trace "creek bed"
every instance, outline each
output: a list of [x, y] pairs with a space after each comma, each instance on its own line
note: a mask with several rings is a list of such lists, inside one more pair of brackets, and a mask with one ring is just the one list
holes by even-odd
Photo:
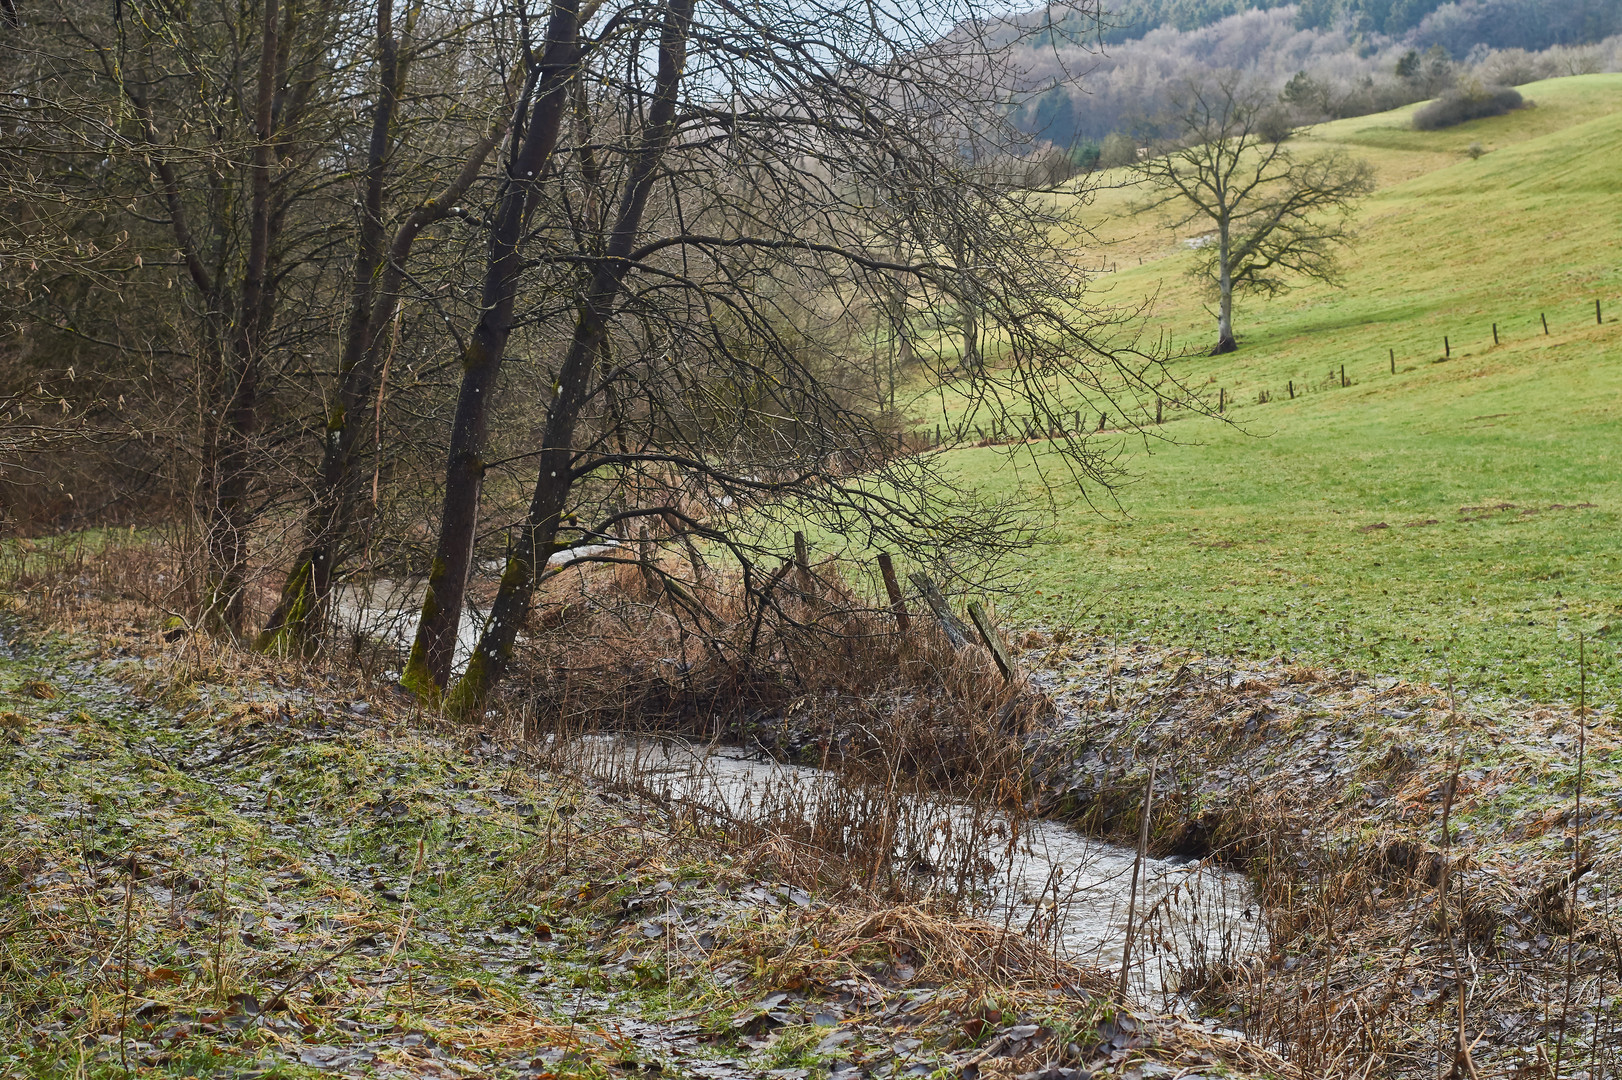
[[585, 773], [644, 792], [672, 806], [699, 811], [715, 820], [803, 834], [815, 828], [851, 855], [872, 832], [874, 817], [881, 817], [902, 871], [915, 874], [924, 893], [949, 891], [962, 898], [969, 913], [1045, 941], [1062, 959], [1111, 972], [1120, 970], [1129, 907], [1137, 914], [1129, 987], [1145, 1004], [1175, 1008], [1184, 972], [1225, 967], [1255, 954], [1264, 936], [1250, 884], [1241, 874], [1194, 860], [1144, 858], [1135, 905], [1131, 898], [1135, 851], [1093, 839], [1061, 823], [1043, 819], [1021, 821], [928, 792], [903, 792], [856, 786], [832, 771], [783, 763], [740, 747], [602, 734], [573, 741], [564, 754]]
[[[1044, 941], [1063, 959], [1113, 973], [1120, 968], [1129, 908], [1136, 914], [1129, 987], [1141, 1001], [1164, 1009], [1184, 1006], [1179, 990], [1193, 973], [1219, 972], [1256, 954], [1265, 936], [1249, 882], [1240, 874], [1196, 860], [1145, 858], [1139, 873], [1137, 900], [1131, 900], [1135, 851], [1096, 840], [1054, 820], [1011, 818], [930, 792], [894, 792], [854, 786], [837, 772], [781, 762], [745, 748], [618, 735], [597, 735], [575, 740], [566, 755], [581, 771], [702, 812], [718, 820], [800, 833], [818, 827], [848, 852], [869, 837], [838, 830], [871, 828], [876, 816], [886, 820], [889, 849], [874, 858], [898, 860], [919, 877], [924, 893], [951, 891], [971, 913]], [[383, 579], [337, 592], [338, 622], [358, 633], [407, 646], [423, 586], [421, 579]], [[459, 626], [456, 662], [463, 663], [476, 642], [480, 615], [470, 607]]]

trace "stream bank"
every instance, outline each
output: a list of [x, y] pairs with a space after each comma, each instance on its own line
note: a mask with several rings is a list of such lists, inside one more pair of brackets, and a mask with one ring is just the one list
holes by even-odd
[[0, 827], [0, 972], [1, 1074], [113, 1076], [632, 1076], [754, 1077], [1275, 1075], [1288, 1070], [1258, 1047], [1208, 1026], [1119, 1008], [1107, 980], [986, 923], [944, 917], [921, 907], [825, 897], [770, 876], [773, 857], [588, 781], [554, 773], [489, 733], [437, 732], [390, 690], [183, 641], [156, 646], [157, 633], [53, 636], [13, 623], [4, 628]]
[[[1025, 634], [1020, 662], [1055, 709], [1030, 735], [1031, 811], [1066, 817], [1093, 835], [1131, 843], [1151, 763], [1158, 775], [1149, 847], [1157, 855], [1218, 860], [1243, 869], [1259, 887], [1269, 951], [1244, 962], [1188, 954], [1148, 934], [1157, 961], [1185, 973], [1202, 1022], [1137, 1016], [1122, 1024], [1106, 983], [988, 925], [809, 891], [775, 873], [783, 853], [738, 845], [722, 832], [526, 758], [528, 747], [427, 728], [386, 684], [280, 666], [183, 638], [167, 646], [145, 614], [58, 640], [22, 625], [0, 676], [10, 801], [2, 820], [8, 963], [0, 973], [17, 1070], [120, 1074], [131, 1045], [155, 1074], [347, 1072], [452, 1075], [434, 1049], [471, 1069], [515, 1075], [625, 1075], [654, 1063], [674, 1075], [857, 1074], [1022, 1075], [1049, 1066], [1114, 1074], [1363, 1076], [1516, 1075], [1614, 1071], [1618, 1060], [1616, 909], [1622, 758], [1611, 713], [1486, 700], [1362, 674]], [[731, 732], [790, 756], [817, 744], [793, 719], [816, 711], [791, 700]], [[148, 890], [138, 852], [151, 849], [166, 876]], [[114, 1030], [147, 1005], [138, 1030], [115, 1047]], [[244, 912], [266, 923], [276, 934], [233, 928]], [[677, 916], [669, 922], [646, 916], [662, 902]], [[871, 715], [891, 698], [856, 702]]]
[[[1256, 886], [1268, 949], [1240, 956], [1215, 954], [1153, 930], [1155, 961], [1176, 972], [1198, 1008], [1284, 1051], [1304, 1074], [1324, 1077], [1476, 1075], [1609, 1075], [1622, 1065], [1622, 905], [1622, 746], [1613, 709], [1501, 700], [1418, 683], [1271, 660], [1240, 659], [1030, 632], [1016, 642], [1020, 666], [1053, 709], [1025, 738], [1029, 813], [1072, 824], [1084, 834], [1127, 846], [1136, 842], [1149, 776], [1156, 776], [1148, 848], [1156, 857], [1219, 863], [1244, 872]], [[769, 745], [784, 758], [816, 760], [827, 740], [811, 725], [786, 724], [774, 717], [733, 734]]]

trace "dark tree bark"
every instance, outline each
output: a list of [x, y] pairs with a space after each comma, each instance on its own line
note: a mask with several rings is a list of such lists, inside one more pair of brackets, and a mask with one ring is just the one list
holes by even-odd
[[512, 153], [493, 219], [481, 301], [481, 315], [462, 357], [463, 375], [453, 422], [438, 543], [430, 568], [426, 594], [402, 684], [421, 696], [433, 699], [444, 689], [450, 673], [473, 552], [480, 492], [485, 464], [482, 459], [493, 394], [511, 327], [519, 277], [523, 266], [522, 247], [538, 189], [549, 167], [569, 100], [569, 84], [578, 62], [580, 0], [556, 0], [545, 33], [544, 49], [534, 78], [532, 111]]
[[395, 119], [405, 76], [400, 43], [393, 32], [390, 0], [380, 0], [378, 11], [378, 95], [373, 108], [363, 202], [346, 327], [341, 347], [337, 398], [327, 417], [315, 495], [305, 517], [303, 546], [286, 577], [277, 606], [260, 635], [257, 647], [266, 652], [304, 652], [316, 647], [332, 582], [361, 516], [355, 460], [365, 409], [373, 397], [387, 350], [384, 331], [398, 298], [413, 245], [426, 226], [449, 215], [477, 178], [488, 155], [506, 131], [506, 123], [498, 124], [471, 148], [458, 174], [439, 192], [415, 206], [389, 239], [386, 235], [384, 208]]
[[[594, 362], [601, 351], [615, 298], [621, 290], [659, 166], [674, 133], [678, 92], [686, 59], [687, 38], [695, 0], [670, 0], [665, 11], [652, 104], [639, 145], [630, 159], [622, 198], [604, 253], [593, 268], [547, 416], [536, 486], [514, 551], [508, 558], [488, 623], [455, 690], [446, 701], [446, 713], [459, 719], [475, 715], [509, 663], [517, 631], [525, 620], [540, 573], [554, 550], [563, 511], [575, 480], [574, 443], [576, 426], [592, 386]], [[634, 112], [626, 120], [635, 123]]]

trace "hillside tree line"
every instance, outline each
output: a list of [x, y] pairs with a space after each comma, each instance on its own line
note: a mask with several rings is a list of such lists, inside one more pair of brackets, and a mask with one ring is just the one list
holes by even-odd
[[[642, 562], [648, 546], [676, 545], [760, 595], [776, 585], [789, 527], [811, 527], [857, 548], [898, 550], [924, 566], [989, 565], [1032, 539], [1030, 507], [977, 495], [914, 429], [908, 402], [946, 404], [956, 435], [1017, 425], [1053, 436], [1048, 452], [1027, 454], [1043, 483], [1108, 484], [1116, 469], [1113, 446], [1071, 418], [1105, 411], [1128, 430], [1176, 390], [1152, 350], [1136, 345], [1136, 316], [1090, 294], [1084, 229], [1060, 216], [1027, 164], [1032, 142], [1008, 121], [1015, 47], [971, 2], [740, 4], [727, 0], [583, 0], [465, 5], [445, 0], [240, 0], [202, 8], [165, 0], [41, 0], [17, 5], [0, 51], [0, 286], [7, 302], [0, 352], [11, 430], [39, 434], [6, 460], [0, 488], [16, 528], [141, 522], [173, 538], [186, 569], [165, 606], [192, 627], [270, 652], [305, 653], [325, 647], [342, 583], [386, 574], [422, 582], [422, 603], [403, 682], [425, 699], [471, 716], [513, 665], [541, 580], [559, 557]], [[464, 664], [470, 585], [482, 575], [493, 597]], [[72, 431], [72, 450], [52, 453], [46, 433]]]

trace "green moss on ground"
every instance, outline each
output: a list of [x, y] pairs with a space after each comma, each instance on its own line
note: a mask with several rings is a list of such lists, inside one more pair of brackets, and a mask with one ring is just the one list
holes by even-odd
[[[224, 653], [200, 663], [195, 642], [157, 651], [127, 639], [29, 636], [6, 624], [0, 654], [0, 1077], [439, 1075], [510, 1077], [664, 1075], [750, 1078], [781, 1068], [826, 1072], [832, 1064], [955, 1070], [983, 1050], [1030, 1067], [1055, 1054], [1054, 1032], [1091, 1023], [1107, 1003], [1087, 984], [1052, 985], [1052, 963], [1001, 990], [970, 978], [915, 979], [932, 961], [905, 944], [906, 907], [871, 941], [861, 931], [874, 906], [827, 903], [767, 875], [775, 862], [714, 832], [546, 768], [523, 750], [471, 731], [455, 742], [413, 723], [409, 703], [262, 657]], [[1224, 1051], [1197, 1030], [1169, 1023], [1118, 1054], [1098, 1032], [1077, 1043], [1119, 1073], [1146, 1059], [1186, 1053], [1194, 1036], [1218, 1063]], [[961, 1023], [993, 991], [1008, 1013], [976, 1045]], [[1017, 1022], [1041, 1023], [1042, 1038], [1008, 1036]], [[1237, 1045], [1238, 1062], [1269, 1060]]]

